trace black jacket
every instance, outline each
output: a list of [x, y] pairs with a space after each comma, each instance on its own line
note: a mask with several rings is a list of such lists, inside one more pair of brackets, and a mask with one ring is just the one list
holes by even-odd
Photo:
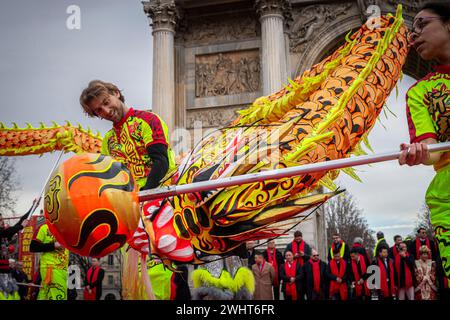
[[[337, 277], [336, 276], [332, 274], [331, 270], [331, 266], [330, 265], [331, 261], [330, 261], [327, 266], [326, 273], [327, 277], [329, 280], [330, 281], [336, 281]], [[342, 279], [342, 281], [343, 283], [348, 281], [348, 277], [349, 263], [346, 262], [346, 270]], [[343, 261], [339, 262], [342, 263], [342, 262]]]
[[[347, 262], [351, 261], [350, 260], [350, 250], [348, 244], [344, 242], [345, 245], [344, 250], [344, 254], [342, 258]], [[328, 249], [328, 261], [331, 261], [333, 257], [332, 254], [332, 244]], [[341, 245], [340, 242], [337, 248], [339, 250], [341, 249]]]
[[411, 276], [413, 281], [413, 285], [414, 285], [415, 273], [415, 264], [414, 259], [412, 255], [407, 256], [409, 257], [400, 257], [400, 270], [397, 270], [396, 260], [393, 260], [394, 264], [394, 278], [395, 284], [397, 288], [405, 288], [406, 275], [405, 271], [405, 267], [409, 268]]
[[[102, 295], [102, 282], [104, 277], [105, 271], [101, 267], [98, 273], [97, 280], [93, 282], [91, 280], [93, 279], [87, 279], [87, 274], [86, 277], [85, 282], [85, 286], [89, 285], [92, 288], [96, 288], [96, 300], [100, 300]], [[94, 272], [91, 273], [91, 274], [93, 278]]]
[[306, 286], [306, 292], [308, 300], [313, 300], [317, 298], [322, 299], [327, 299], [328, 295], [328, 282], [326, 273], [327, 269], [327, 264], [322, 261], [319, 262], [320, 274], [320, 285], [321, 293], [318, 297], [313, 291], [314, 286], [313, 267], [311, 261], [312, 260], [308, 260], [303, 267], [303, 274], [304, 282]]
[[[417, 238], [412, 241], [411, 242], [409, 246], [408, 251], [412, 256], [414, 260], [417, 260], [416, 251], [416, 242]], [[432, 259], [435, 262], [438, 257], [438, 255], [436, 251], [436, 247], [434, 241], [431, 239], [429, 239], [430, 246]], [[423, 244], [424, 246], [426, 243], [426, 241], [424, 241]]]
[[[302, 268], [297, 262], [296, 267], [296, 272], [295, 281], [297, 293], [299, 296], [301, 292], [301, 284], [302, 286], [303, 273]], [[283, 282], [282, 286], [282, 290], [285, 294], [286, 290], [286, 283], [290, 283], [289, 278], [286, 274], [285, 270], [285, 266], [283, 263], [280, 267], [280, 278]]]
[[[311, 255], [311, 249], [308, 243], [304, 242], [304, 254], [303, 258], [304, 262], [308, 261]], [[292, 240], [286, 247], [284, 253], [284, 255], [287, 251], [291, 251], [292, 253]]]

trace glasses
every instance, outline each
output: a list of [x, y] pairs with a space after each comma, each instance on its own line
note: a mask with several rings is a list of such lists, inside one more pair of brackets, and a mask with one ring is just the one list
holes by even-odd
[[316, 254], [318, 255], [311, 255], [314, 257], [318, 257], [320, 255]]
[[422, 17], [417, 19], [413, 24], [412, 33], [414, 33], [418, 35], [420, 34], [428, 23], [434, 19], [442, 19], [440, 16], [438, 17]]

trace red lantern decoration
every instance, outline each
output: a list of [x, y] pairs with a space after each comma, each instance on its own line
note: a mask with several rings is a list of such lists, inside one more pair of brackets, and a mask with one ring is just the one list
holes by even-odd
[[46, 187], [44, 202], [44, 212], [50, 231], [61, 244], [70, 251], [84, 256], [101, 257], [121, 247], [130, 239], [137, 227], [139, 218], [139, 205], [137, 193], [137, 186], [130, 172], [124, 164], [108, 156], [96, 154], [84, 154], [75, 156], [61, 164], [53, 173]]

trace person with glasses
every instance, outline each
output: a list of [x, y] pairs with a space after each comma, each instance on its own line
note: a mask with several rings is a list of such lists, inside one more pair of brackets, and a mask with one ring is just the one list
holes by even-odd
[[408, 253], [406, 244], [403, 242], [399, 244], [399, 254], [395, 257], [394, 262], [394, 279], [397, 290], [398, 300], [405, 300], [405, 296], [410, 300], [414, 300], [414, 260], [412, 256]]
[[323, 300], [328, 299], [326, 271], [327, 265], [324, 261], [320, 260], [318, 252], [312, 248], [311, 257], [304, 265], [303, 270], [303, 277], [305, 280], [307, 300]]
[[350, 259], [349, 252], [350, 251], [348, 246], [342, 239], [339, 233], [334, 233], [332, 236], [332, 243], [328, 251], [328, 261], [331, 261], [333, 254], [334, 251], [337, 250], [340, 252], [341, 258], [343, 258], [348, 263]]
[[429, 61], [437, 61], [438, 65], [435, 70], [420, 80], [409, 89], [406, 96], [407, 108], [406, 107], [410, 137], [410, 144], [401, 144], [402, 153], [399, 159], [400, 166], [406, 164], [410, 166], [419, 164], [432, 165], [437, 172], [426, 193], [426, 201], [430, 211], [430, 219], [436, 233], [435, 237], [439, 245], [439, 249], [442, 260], [442, 266], [447, 278], [446, 282], [448, 287], [450, 275], [450, 202], [450, 152], [429, 153], [426, 145], [449, 141], [450, 133], [450, 2], [445, 3], [429, 3], [424, 6], [415, 17], [410, 38], [411, 45], [417, 52], [422, 59]]
[[433, 260], [434, 261], [436, 261], [436, 258], [437, 254], [434, 249], [435, 247], [434, 241], [427, 236], [427, 231], [424, 227], [419, 227], [417, 231], [417, 235], [415, 240], [411, 242], [409, 248], [409, 252], [412, 256], [414, 260], [419, 260], [420, 258], [420, 251], [419, 249], [424, 245], [429, 248], [430, 252], [430, 254], [429, 258]]

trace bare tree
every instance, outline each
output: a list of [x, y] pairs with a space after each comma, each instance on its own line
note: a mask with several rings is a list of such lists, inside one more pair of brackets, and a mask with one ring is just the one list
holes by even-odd
[[431, 213], [429, 207], [424, 203], [421, 208], [420, 210], [417, 214], [417, 218], [416, 227], [413, 233], [415, 236], [417, 233], [417, 231], [419, 227], [421, 227], [425, 228], [427, 232], [427, 236], [431, 239], [433, 239], [433, 230], [434, 230], [433, 226], [431, 222], [430, 213]]
[[342, 239], [347, 243], [351, 245], [355, 237], [362, 237], [364, 245], [369, 252], [372, 252], [375, 245], [375, 240], [373, 236], [374, 231], [369, 228], [367, 221], [363, 216], [362, 210], [358, 208], [352, 195], [347, 192], [342, 196], [338, 196], [330, 200], [326, 205], [325, 213], [327, 228], [327, 238], [331, 240], [334, 233], [339, 233]]
[[15, 205], [17, 200], [15, 196], [14, 197], [14, 192], [18, 190], [19, 187], [16, 178], [16, 170], [14, 164], [14, 160], [9, 157], [0, 157], [0, 213], [13, 213]]

